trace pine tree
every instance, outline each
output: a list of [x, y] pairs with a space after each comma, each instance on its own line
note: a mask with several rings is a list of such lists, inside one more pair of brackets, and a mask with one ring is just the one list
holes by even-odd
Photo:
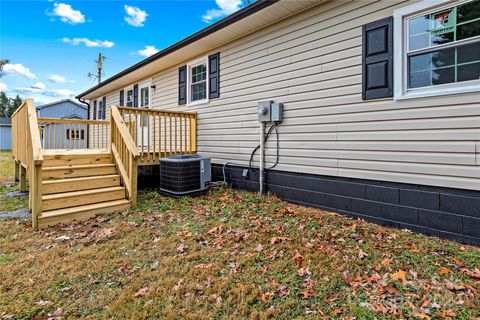
[[9, 117], [11, 117], [13, 114], [18, 108], [22, 103], [22, 98], [17, 94], [15, 98], [11, 99], [7, 115]]
[[0, 116], [3, 117], [7, 117], [8, 110], [10, 109], [10, 100], [5, 93], [4, 91], [0, 92]]

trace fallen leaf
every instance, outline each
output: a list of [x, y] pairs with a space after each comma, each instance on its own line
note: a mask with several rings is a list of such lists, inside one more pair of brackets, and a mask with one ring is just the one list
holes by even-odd
[[274, 296], [274, 293], [270, 292], [265, 292], [267, 293], [261, 293], [260, 296], [261, 301], [267, 301], [271, 300]]
[[308, 268], [300, 268], [297, 272], [299, 276], [301, 276], [302, 277], [306, 275], [309, 276], [311, 275], [311, 273]]
[[442, 275], [447, 275], [452, 273], [453, 272], [452, 270], [448, 268], [442, 267], [441, 269], [440, 267], [439, 274]]
[[148, 288], [146, 287], [139, 289], [134, 295], [135, 298], [144, 297], [146, 294], [148, 290]]
[[47, 301], [41, 300], [35, 303], [39, 306], [47, 306], [53, 303], [51, 301]]
[[256, 251], [260, 252], [263, 251], [264, 247], [262, 244], [258, 244], [256, 248]]
[[392, 260], [388, 258], [386, 258], [380, 263], [385, 266], [389, 266], [391, 264]]
[[480, 279], [480, 269], [477, 268], [474, 270], [473, 271], [465, 268], [461, 270], [461, 271], [465, 273], [469, 276], [476, 279]]
[[406, 278], [407, 272], [403, 270], [399, 269], [396, 273], [391, 274], [391, 276], [390, 276], [392, 280], [401, 280], [404, 285], [408, 284], [408, 282]]
[[436, 315], [442, 318], [451, 318], [456, 317], [456, 313], [453, 309], [449, 309], [444, 311], [438, 310], [437, 309]]
[[294, 263], [298, 265], [299, 266], [301, 266], [302, 265], [304, 261], [304, 258], [297, 250], [294, 254], [292, 260], [293, 258]]
[[181, 278], [173, 288], [174, 291], [178, 291], [185, 283], [186, 282], [182, 279]]
[[301, 297], [305, 299], [307, 299], [311, 298], [314, 292], [312, 289], [309, 289], [305, 290], [301, 292], [300, 293]]
[[61, 308], [57, 309], [51, 314], [48, 314], [48, 316], [47, 320], [57, 320], [61, 319], [64, 314], [64, 310]]
[[207, 264], [199, 264], [195, 266], [195, 268], [200, 269], [207, 269], [211, 268], [214, 264], [213, 263], [209, 263]]
[[284, 243], [288, 241], [291, 241], [291, 239], [287, 237], [272, 237], [270, 242], [272, 243], [270, 244], [283, 243]]
[[181, 243], [177, 248], [177, 252], [182, 253], [184, 253], [187, 247], [184, 243]]
[[369, 255], [362, 250], [360, 248], [359, 251], [358, 255], [359, 259], [363, 259], [363, 258], [368, 256]]
[[342, 313], [342, 309], [340, 308], [335, 308], [332, 312], [333, 315], [336, 315]]

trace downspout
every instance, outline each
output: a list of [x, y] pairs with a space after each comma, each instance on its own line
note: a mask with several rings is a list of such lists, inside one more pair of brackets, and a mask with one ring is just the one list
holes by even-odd
[[[78, 101], [83, 104], [87, 106], [87, 120], [90, 120], [90, 104], [84, 100], [80, 98], [77, 98]], [[86, 130], [86, 145], [88, 149], [89, 143], [89, 125], [87, 125]]]

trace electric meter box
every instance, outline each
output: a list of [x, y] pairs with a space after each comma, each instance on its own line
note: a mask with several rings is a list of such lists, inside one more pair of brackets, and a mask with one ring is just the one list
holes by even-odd
[[272, 101], [263, 101], [258, 103], [258, 121], [261, 122], [270, 122], [271, 115], [270, 114]]
[[283, 105], [284, 104], [271, 101], [263, 101], [258, 103], [258, 121], [261, 122], [281, 122], [283, 119]]
[[270, 113], [271, 117], [271, 122], [282, 122], [283, 120], [283, 103], [277, 103], [275, 102], [271, 104], [271, 109]]

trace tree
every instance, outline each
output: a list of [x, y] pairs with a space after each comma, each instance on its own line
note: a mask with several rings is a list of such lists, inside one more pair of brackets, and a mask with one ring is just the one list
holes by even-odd
[[22, 98], [18, 95], [17, 94], [15, 98], [9, 98], [4, 92], [0, 92], [0, 116], [3, 117], [11, 117], [13, 114], [22, 103]]
[[2, 92], [4, 91], [0, 92], [0, 116], [3, 117], [7, 117], [8, 110], [10, 109], [10, 100], [4, 92]]
[[15, 98], [11, 99], [11, 100], [7, 115], [9, 117], [11, 117], [13, 114], [18, 108], [22, 103], [22, 98], [17, 94]]
[[10, 64], [10, 60], [8, 59], [0, 59], [0, 79], [3, 75], [3, 69], [4, 65], [8, 64], [9, 62]]

